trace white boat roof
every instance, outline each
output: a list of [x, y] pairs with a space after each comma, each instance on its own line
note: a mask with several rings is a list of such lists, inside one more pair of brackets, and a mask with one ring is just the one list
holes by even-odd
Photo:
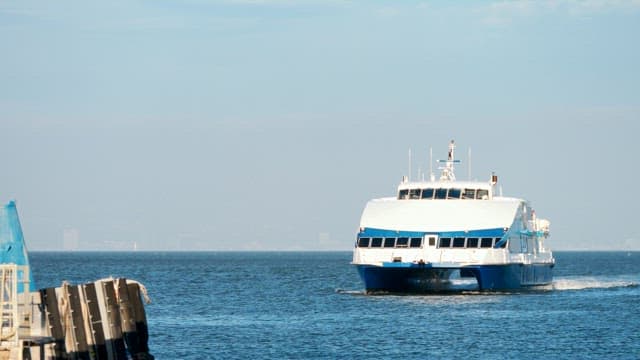
[[367, 203], [361, 217], [360, 228], [371, 228], [410, 231], [462, 231], [510, 227], [514, 220], [518, 208], [522, 202], [518, 199], [512, 198], [499, 198], [492, 200], [398, 200], [394, 198], [381, 198], [371, 200]]

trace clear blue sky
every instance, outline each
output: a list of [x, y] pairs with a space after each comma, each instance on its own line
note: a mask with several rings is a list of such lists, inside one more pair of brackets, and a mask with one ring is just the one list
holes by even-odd
[[[474, 178], [487, 179], [491, 171], [498, 172], [505, 194], [529, 198], [540, 216], [551, 219], [553, 249], [640, 249], [640, 231], [635, 224], [640, 197], [636, 183], [639, 176], [636, 142], [640, 129], [640, 2], [632, 1], [399, 2], [395, 1], [191, 1], [4, 1], [0, 3], [0, 140], [4, 153], [0, 178], [0, 200], [16, 199], [30, 249], [61, 249], [64, 229], [77, 229], [81, 249], [130, 248], [135, 240], [139, 249], [351, 249], [363, 206], [369, 198], [392, 195], [407, 166], [407, 149], [414, 149], [414, 164], [426, 167], [429, 146], [441, 158], [450, 139], [456, 139], [461, 155], [472, 149]], [[464, 163], [458, 174], [466, 177]]]

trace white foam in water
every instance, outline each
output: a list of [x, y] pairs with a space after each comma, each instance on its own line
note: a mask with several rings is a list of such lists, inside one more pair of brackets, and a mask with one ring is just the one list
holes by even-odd
[[595, 289], [609, 288], [626, 287], [631, 287], [638, 286], [638, 283], [631, 281], [619, 279], [587, 277], [567, 277], [565, 278], [558, 278], [554, 280], [552, 286], [553, 290], [572, 290]]
[[339, 294], [359, 295], [366, 295], [366, 292], [363, 290], [357, 290], [339, 289], [335, 289], [335, 292]]
[[[553, 290], [557, 291], [572, 290], [599, 289], [636, 287], [640, 286], [640, 279], [622, 278], [592, 277], [563, 277], [559, 278], [555, 278], [551, 285], [541, 286], [526, 290]], [[459, 291], [463, 294], [486, 294], [482, 292], [476, 292], [477, 284], [475, 280], [461, 279], [453, 279], [448, 290], [454, 291]], [[334, 291], [339, 294], [358, 295], [367, 295], [366, 291], [362, 290], [342, 289], [339, 288]], [[502, 292], [490, 292], [494, 295]], [[506, 295], [511, 292], [505, 292]], [[384, 295], [384, 292], [379, 293]]]

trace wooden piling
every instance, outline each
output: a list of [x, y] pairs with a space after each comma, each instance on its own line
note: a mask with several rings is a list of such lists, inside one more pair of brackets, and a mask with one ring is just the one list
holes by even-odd
[[133, 312], [133, 308], [129, 299], [128, 287], [127, 286], [126, 279], [121, 278], [116, 281], [117, 287], [118, 304], [120, 309], [121, 324], [123, 335], [129, 354], [133, 355], [137, 353], [137, 342], [135, 316]]
[[88, 283], [83, 285], [85, 297], [85, 302], [88, 310], [90, 331], [92, 332], [93, 343], [95, 347], [95, 353], [93, 358], [99, 360], [104, 360], [108, 359], [108, 355], [105, 343], [105, 339], [103, 327], [95, 285], [94, 283]]
[[59, 288], [49, 288], [39, 290], [38, 308], [41, 315], [41, 335], [25, 337], [22, 352], [24, 360], [33, 355], [29, 347], [40, 346], [40, 359], [57, 360], [151, 360], [155, 358], [149, 353], [148, 341], [149, 337], [145, 311], [141, 296], [145, 288], [139, 283], [122, 278], [115, 280], [103, 280], [76, 286], [71, 286], [65, 283]]
[[149, 349], [148, 344], [149, 336], [145, 310], [142, 301], [140, 291], [140, 286], [136, 283], [130, 283], [128, 287], [129, 298], [133, 308], [137, 333], [137, 352], [133, 354], [134, 358], [137, 354], [140, 359], [146, 359], [149, 357], [143, 357], [143, 354], [149, 355]]
[[67, 331], [71, 331], [71, 341], [67, 341], [67, 345], [72, 344], [68, 346], [68, 350], [72, 358], [82, 360], [90, 360], [89, 349], [85, 332], [84, 320], [80, 295], [78, 286], [72, 286], [66, 285], [68, 297], [67, 298], [71, 314], [70, 315], [71, 324], [67, 324]]
[[105, 343], [112, 359], [127, 359], [127, 355], [124, 340], [122, 337], [121, 323], [120, 318], [120, 311], [116, 295], [113, 281], [101, 281], [103, 295], [104, 307], [107, 314], [106, 323], [108, 330], [108, 336], [105, 341]]
[[65, 337], [62, 325], [60, 313], [58, 305], [58, 300], [55, 288], [46, 288], [40, 290], [43, 307], [48, 325], [48, 332], [54, 340], [53, 347], [53, 353], [54, 359], [65, 359], [66, 357]]

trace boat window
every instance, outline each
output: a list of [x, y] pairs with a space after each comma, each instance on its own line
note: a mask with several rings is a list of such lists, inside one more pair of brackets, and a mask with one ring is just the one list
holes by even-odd
[[[500, 248], [506, 248], [507, 244], [506, 240], [505, 242], [500, 245]], [[500, 241], [500, 238], [496, 238], [496, 243]]]
[[410, 247], [413, 248], [417, 248], [421, 247], [422, 243], [422, 238], [416, 237], [412, 238], [411, 237]]
[[476, 199], [484, 199], [482, 200], [488, 199], [488, 190], [484, 189], [478, 189], [476, 193]]
[[382, 245], [382, 238], [372, 238], [371, 245], [371, 247], [381, 247]]
[[400, 248], [404, 248], [408, 247], [408, 245], [409, 239], [405, 237], [400, 237], [397, 239], [396, 246], [396, 247]]
[[395, 238], [385, 238], [384, 243], [384, 247], [387, 248], [393, 248], [395, 244]]
[[461, 191], [461, 189], [457, 189], [451, 188], [450, 190], [449, 188], [447, 199], [460, 199]]
[[399, 191], [398, 199], [407, 199], [408, 197], [408, 190], [406, 189]]
[[465, 246], [465, 238], [463, 238], [459, 237], [461, 238], [454, 238], [453, 243], [453, 247], [456, 248], [464, 248]]
[[451, 238], [440, 238], [439, 245], [440, 248], [449, 248], [451, 244]]
[[477, 238], [468, 238], [467, 241], [467, 248], [477, 248], [478, 246], [479, 239]]
[[410, 190], [409, 191], [409, 198], [412, 199], [420, 199], [421, 191], [421, 189], [412, 189]]
[[445, 188], [438, 188], [440, 189], [435, 189], [435, 199], [446, 199], [447, 191], [447, 189]]
[[358, 239], [358, 247], [369, 247], [370, 240], [371, 239], [367, 237], [363, 237]]
[[429, 246], [435, 246], [435, 237], [429, 237]]
[[492, 247], [493, 239], [494, 238], [482, 238], [481, 241], [481, 248], [490, 248]]
[[462, 194], [462, 199], [475, 199], [476, 189], [464, 189], [464, 191]]
[[433, 199], [434, 189], [432, 188], [422, 189], [422, 199]]
[[520, 252], [520, 244], [519, 239], [515, 239], [515, 238], [511, 241], [509, 241], [509, 247], [508, 245], [509, 252], [513, 253], [517, 253]]

